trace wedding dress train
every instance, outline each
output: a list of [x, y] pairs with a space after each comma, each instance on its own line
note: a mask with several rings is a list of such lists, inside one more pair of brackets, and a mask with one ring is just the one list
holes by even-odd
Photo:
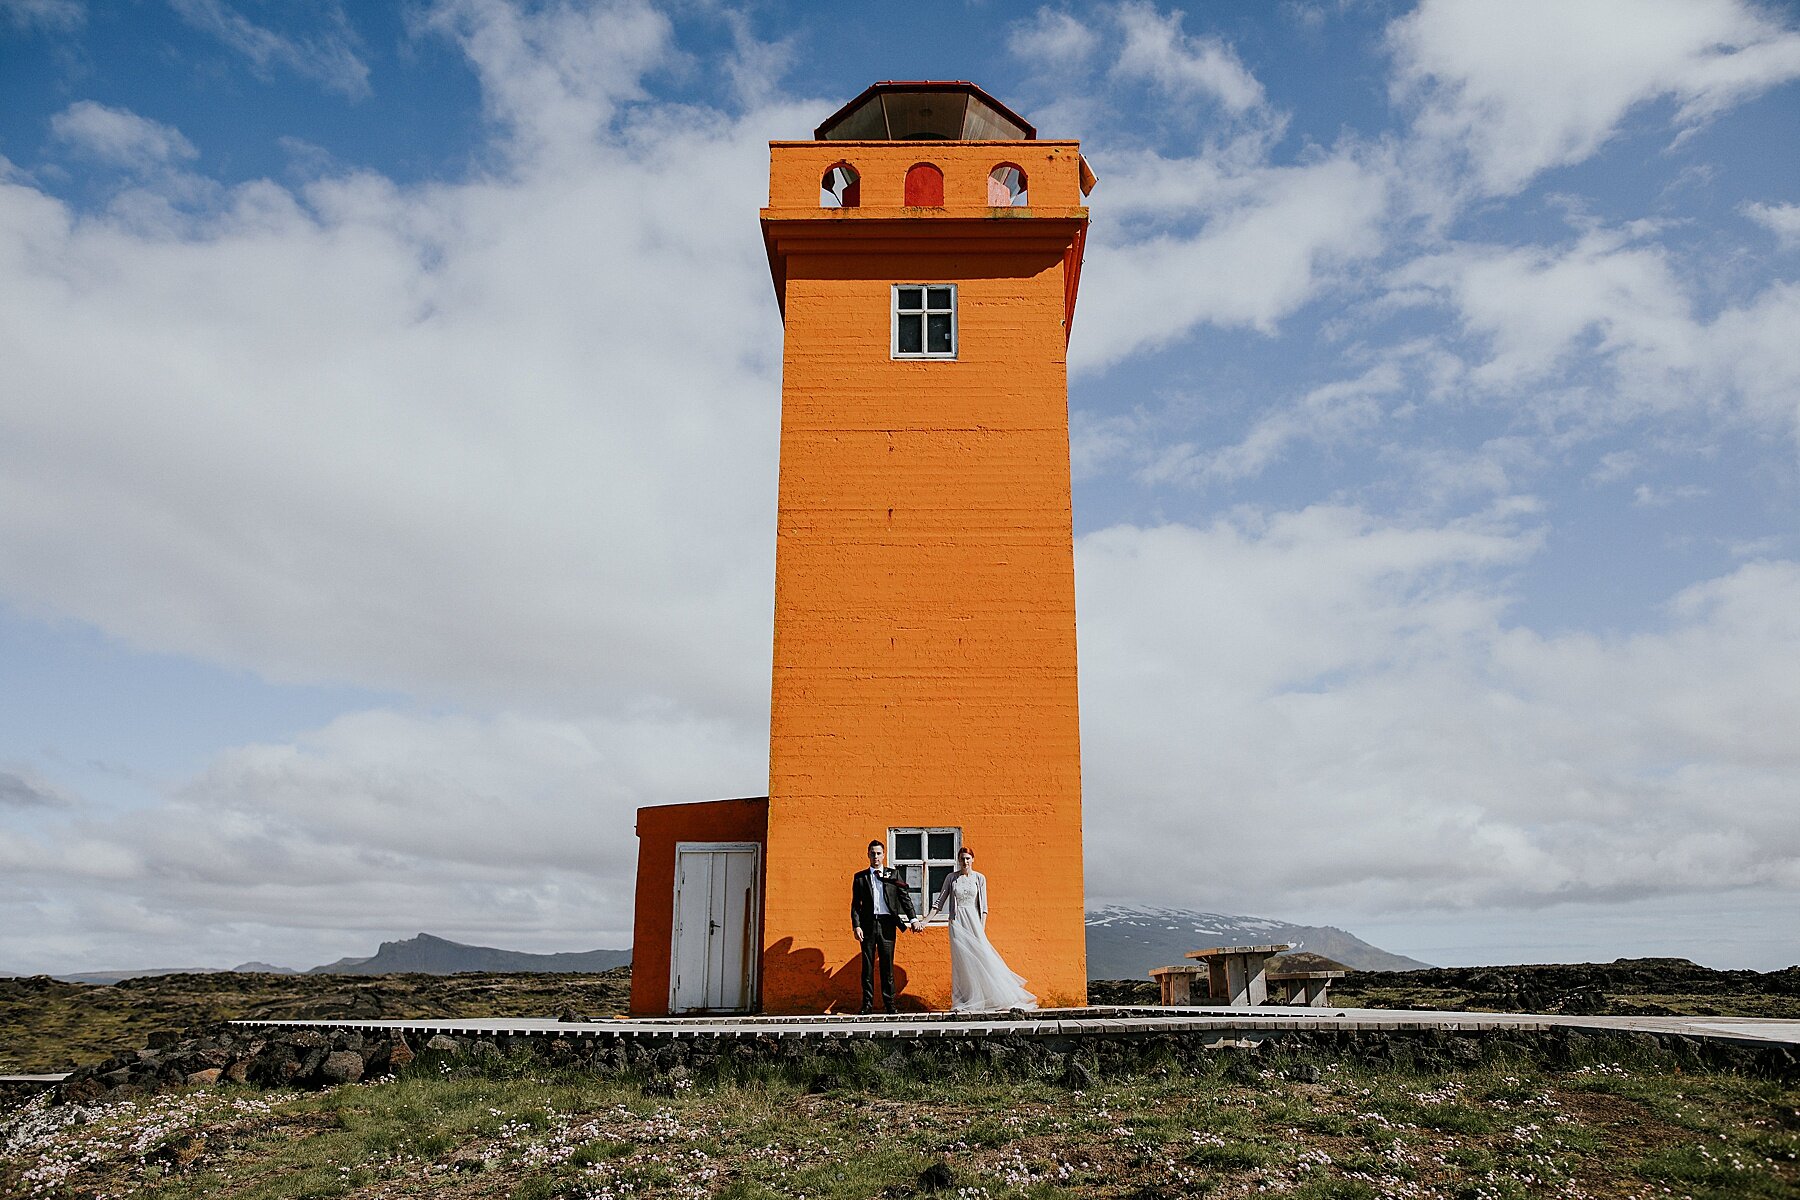
[[1024, 988], [1025, 979], [1010, 969], [985, 935], [986, 896], [985, 877], [976, 872], [953, 874], [943, 888], [936, 908], [948, 908], [952, 982], [952, 1008], [957, 1011], [972, 1012], [1037, 1008], [1036, 997]]

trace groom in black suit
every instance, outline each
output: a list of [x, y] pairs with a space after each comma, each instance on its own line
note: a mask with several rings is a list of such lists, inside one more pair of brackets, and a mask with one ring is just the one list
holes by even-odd
[[909, 929], [916, 916], [909, 892], [897, 875], [885, 869], [885, 844], [873, 839], [867, 846], [869, 869], [853, 876], [851, 907], [851, 928], [861, 944], [862, 968], [862, 1013], [870, 1013], [873, 1005], [874, 968], [879, 957], [884, 1012], [891, 1014], [896, 1012], [893, 961], [896, 933], [903, 923]]

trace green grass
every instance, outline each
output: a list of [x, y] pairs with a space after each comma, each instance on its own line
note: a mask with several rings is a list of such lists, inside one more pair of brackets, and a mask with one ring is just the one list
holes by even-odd
[[[901, 1197], [918, 1193], [921, 1172], [941, 1162], [963, 1200], [1275, 1195], [1330, 1200], [1403, 1194], [1471, 1197], [1678, 1195], [1764, 1198], [1800, 1192], [1800, 1090], [1768, 1081], [1612, 1066], [1557, 1072], [1518, 1062], [1448, 1074], [1325, 1063], [1317, 1084], [1218, 1069], [1112, 1076], [1080, 1094], [1041, 1080], [1006, 1080], [960, 1065], [867, 1073], [855, 1064], [747, 1067], [654, 1099], [632, 1081], [558, 1072], [509, 1059], [467, 1074], [424, 1063], [399, 1080], [307, 1095], [217, 1088], [92, 1108], [78, 1124], [31, 1105], [0, 1126], [0, 1195], [131, 1195], [153, 1200], [299, 1200], [304, 1197], [490, 1197], [519, 1200], [725, 1196], [746, 1200]], [[864, 1081], [818, 1090], [818, 1074]], [[33, 1193], [34, 1180], [61, 1172], [58, 1185]]]

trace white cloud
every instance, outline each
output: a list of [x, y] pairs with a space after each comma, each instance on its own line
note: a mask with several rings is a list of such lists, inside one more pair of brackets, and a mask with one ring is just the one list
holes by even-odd
[[1715, 387], [1740, 397], [1750, 415], [1763, 421], [1785, 423], [1800, 438], [1800, 349], [1793, 335], [1800, 326], [1800, 284], [1785, 282], [1772, 285], [1745, 304], [1724, 310], [1705, 328], [1704, 378]]
[[66, 807], [71, 801], [58, 788], [44, 780], [27, 765], [13, 769], [0, 767], [0, 809], [41, 809]]
[[1189, 36], [1182, 29], [1184, 15], [1179, 9], [1163, 15], [1150, 3], [1133, 1], [1119, 5], [1114, 13], [1124, 35], [1124, 43], [1112, 71], [1122, 78], [1144, 80], [1177, 97], [1209, 96], [1234, 114], [1242, 114], [1264, 105], [1263, 85], [1247, 70], [1231, 47], [1218, 38]]
[[1619, 481], [1629, 477], [1642, 469], [1644, 462], [1643, 455], [1634, 450], [1609, 451], [1603, 455], [1588, 476], [1588, 481], [1595, 484], [1605, 484]]
[[1453, 161], [1467, 155], [1480, 189], [1494, 194], [1514, 192], [1543, 170], [1582, 161], [1613, 136], [1630, 110], [1664, 96], [1676, 102], [1675, 122], [1689, 127], [1769, 88], [1800, 76], [1800, 32], [1738, 0], [1518, 0], [1500, 5], [1471, 0], [1427, 0], [1389, 27], [1397, 95], [1417, 105], [1415, 132], [1438, 153]]
[[1149, 484], [1173, 482], [1234, 481], [1254, 477], [1276, 461], [1297, 441], [1328, 443], [1371, 429], [1384, 419], [1383, 399], [1400, 389], [1404, 376], [1396, 363], [1382, 362], [1356, 378], [1329, 383], [1310, 390], [1294, 404], [1279, 408], [1258, 419], [1246, 436], [1233, 445], [1214, 448], [1188, 442], [1171, 445], [1137, 473], [1140, 480]]
[[1076, 66], [1086, 62], [1098, 48], [1101, 38], [1087, 25], [1069, 13], [1043, 7], [1032, 18], [1014, 23], [1008, 34], [1007, 45], [1009, 53], [1024, 62], [1038, 66], [1054, 68]]
[[1647, 484], [1640, 484], [1633, 491], [1633, 503], [1641, 507], [1665, 507], [1678, 502], [1703, 498], [1711, 494], [1711, 489], [1702, 485], [1686, 484], [1660, 489]]
[[1784, 249], [1800, 245], [1800, 205], [1782, 204], [1751, 203], [1744, 207], [1745, 214], [1775, 234], [1778, 242]]
[[1298, 513], [1222, 521], [1208, 528], [1120, 526], [1082, 538], [1077, 549], [1083, 636], [1084, 755], [1091, 894], [1136, 895], [1154, 877], [1168, 902], [1243, 911], [1401, 912], [1713, 894], [1741, 886], [1800, 886], [1800, 832], [1790, 818], [1800, 686], [1787, 666], [1800, 654], [1800, 565], [1757, 563], [1683, 593], [1669, 607], [1667, 628], [1624, 639], [1538, 634], [1505, 624], [1506, 574], [1533, 552], [1535, 533], [1502, 516], [1435, 527], [1398, 527], [1347, 509], [1317, 507]]
[[[767, 131], [796, 123], [789, 109], [758, 109], [733, 122], [699, 110], [665, 112], [586, 147], [566, 140], [515, 154], [508, 173], [404, 189], [371, 174], [338, 175], [293, 191], [262, 180], [235, 189], [185, 227], [152, 227], [83, 215], [24, 184], [0, 185], [0, 344], [11, 400], [0, 412], [0, 591], [26, 611], [85, 620], [137, 647], [194, 656], [284, 680], [333, 680], [487, 705], [515, 697], [592, 712], [664, 698], [752, 719], [766, 711], [779, 330], [752, 213], [765, 193]], [[594, 95], [630, 93], [634, 80], [585, 81], [558, 100], [555, 69], [520, 69], [550, 108], [591, 109]], [[561, 10], [513, 31], [501, 40], [548, 46]]]
[[1109, 470], [1114, 463], [1132, 456], [1147, 435], [1142, 415], [1136, 412], [1109, 414], [1095, 410], [1072, 408], [1070, 415], [1071, 461], [1073, 479], [1078, 482], [1096, 478]]
[[0, 0], [0, 12], [19, 29], [42, 28], [48, 30], [67, 30], [80, 27], [86, 20], [86, 5], [80, 0]]
[[1281, 6], [1282, 17], [1306, 33], [1315, 34], [1323, 28], [1329, 15], [1324, 5], [1305, 3], [1300, 0], [1284, 0]]
[[1478, 502], [1491, 498], [1514, 497], [1513, 502], [1527, 508], [1536, 503], [1518, 494], [1525, 481], [1540, 482], [1547, 448], [1534, 436], [1504, 433], [1473, 444], [1434, 442], [1408, 437], [1412, 431], [1403, 427], [1399, 434], [1381, 445], [1385, 484], [1398, 487], [1408, 511], [1453, 511], [1453, 504]]
[[1566, 247], [1461, 246], [1416, 260], [1396, 273], [1394, 283], [1401, 288], [1422, 286], [1447, 293], [1467, 329], [1486, 338], [1490, 353], [1473, 374], [1476, 384], [1502, 388], [1539, 379], [1563, 365], [1585, 335], [1592, 335], [1600, 352], [1615, 352], [1630, 346], [1660, 346], [1665, 353], [1691, 357], [1692, 314], [1683, 290], [1662, 248], [1619, 231], [1592, 231]]
[[71, 140], [144, 176], [104, 214], [83, 214], [17, 176], [0, 183], [0, 347], [10, 398], [0, 409], [0, 593], [22, 613], [89, 623], [132, 646], [249, 670], [267, 679], [360, 684], [487, 716], [353, 714], [295, 742], [228, 750], [197, 780], [168, 785], [138, 814], [40, 805], [0, 830], [11, 965], [265, 958], [302, 965], [361, 949], [345, 931], [387, 936], [419, 929], [546, 950], [626, 944], [636, 805], [760, 793], [765, 783], [780, 328], [753, 215], [765, 193], [769, 132], [803, 128], [819, 104], [742, 111], [620, 103], [642, 94], [641, 73], [679, 63], [662, 18], [641, 6], [594, 12], [462, 3], [427, 15], [474, 59], [497, 121], [499, 170], [413, 187], [342, 169], [292, 188], [261, 180], [195, 196], [173, 168], [192, 153], [178, 133], [115, 110], [76, 108], [65, 122]]
[[1649, 412], [1719, 413], [1800, 430], [1800, 346], [1791, 335], [1800, 320], [1800, 287], [1779, 282], [1708, 317], [1696, 312], [1689, 288], [1665, 247], [1644, 238], [1649, 228], [1591, 229], [1566, 247], [1461, 245], [1413, 261], [1392, 275], [1397, 289], [1423, 288], [1453, 306], [1465, 331], [1480, 340], [1483, 356], [1466, 377], [1474, 387], [1515, 394], [1551, 377], [1581, 379], [1579, 367], [1599, 367], [1605, 387], [1560, 395], [1554, 389], [1534, 395], [1531, 402], [1598, 427]]
[[93, 101], [78, 101], [51, 118], [51, 129], [56, 138], [84, 156], [109, 165], [141, 172], [162, 169], [197, 157], [198, 151], [179, 130], [123, 109], [110, 107]]
[[227, 47], [247, 59], [260, 75], [267, 77], [275, 66], [285, 67], [355, 101], [370, 95], [369, 69], [356, 52], [356, 38], [341, 8], [329, 2], [322, 11], [329, 27], [325, 32], [302, 38], [289, 37], [250, 20], [224, 0], [168, 0], [176, 12], [192, 26], [215, 37]]
[[349, 714], [293, 742], [231, 749], [152, 810], [104, 819], [81, 811], [37, 837], [0, 830], [0, 868], [15, 885], [57, 894], [37, 928], [13, 930], [6, 951], [16, 961], [142, 965], [171, 954], [223, 966], [267, 950], [294, 967], [373, 949], [375, 940], [419, 930], [539, 951], [629, 946], [636, 847], [633, 813], [641, 805], [759, 792], [766, 764], [766, 728], [660, 714], [610, 719], [424, 717], [380, 710]]
[[[1246, 326], [1273, 335], [1279, 323], [1330, 286], [1353, 264], [1380, 253], [1393, 168], [1385, 147], [1348, 139], [1329, 149], [1313, 145], [1287, 164], [1273, 157], [1286, 134], [1287, 116], [1269, 105], [1262, 86], [1220, 38], [1186, 34], [1182, 10], [1160, 11], [1150, 3], [1130, 2], [1090, 11], [1086, 25], [1050, 8], [1015, 26], [1011, 50], [1029, 70], [1042, 70], [1033, 53], [1052, 58], [1068, 43], [1061, 67], [1092, 66], [1044, 98], [1039, 125], [1046, 130], [1085, 128], [1104, 179], [1089, 240], [1078, 329], [1070, 348], [1075, 369], [1090, 371], [1119, 362], [1137, 351], [1167, 347], [1203, 325]], [[1197, 131], [1195, 111], [1214, 111]], [[1177, 136], [1160, 148], [1158, 132]]]
[[[484, 102], [493, 118], [504, 126], [516, 151], [540, 157], [556, 149], [577, 152], [593, 143], [614, 120], [622, 104], [645, 97], [641, 77], [650, 70], [669, 65], [677, 55], [670, 20], [642, 0], [623, 0], [586, 7], [559, 1], [528, 14], [504, 0], [441, 0], [423, 16], [424, 27], [455, 38], [479, 74]], [[689, 121], [705, 121], [699, 113], [688, 113]]]
[[[1173, 164], [1154, 155], [1123, 159], [1110, 171], [1107, 197], [1128, 216], [1139, 205], [1158, 208], [1162, 221], [1181, 226], [1167, 231], [1145, 230], [1116, 221], [1095, 231], [1083, 277], [1084, 301], [1071, 351], [1073, 366], [1090, 369], [1119, 361], [1135, 351], [1167, 345], [1203, 324], [1249, 327], [1273, 335], [1279, 322], [1330, 286], [1339, 270], [1380, 252], [1389, 185], [1385, 171], [1345, 152], [1298, 166], [1237, 166], [1204, 161]], [[1189, 192], [1167, 184], [1172, 172], [1202, 181]]]

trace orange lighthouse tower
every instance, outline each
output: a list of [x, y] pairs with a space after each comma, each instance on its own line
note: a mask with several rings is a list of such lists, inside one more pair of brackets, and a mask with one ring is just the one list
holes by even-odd
[[[774, 1013], [852, 1010], [860, 1001], [860, 955], [848, 921], [850, 882], [870, 840], [881, 840], [923, 911], [966, 845], [989, 882], [988, 937], [1046, 1007], [1086, 1002], [1080, 766], [1066, 366], [1092, 179], [1075, 142], [1039, 140], [1031, 126], [969, 82], [878, 83], [824, 122], [811, 141], [772, 143], [769, 205], [761, 220], [785, 330], [768, 798], [641, 810], [634, 1011], [755, 1008]], [[897, 953], [903, 1006], [945, 1008], [951, 998], [947, 933], [941, 926], [901, 937]], [[695, 992], [693, 972], [723, 977], [718, 993]]]

